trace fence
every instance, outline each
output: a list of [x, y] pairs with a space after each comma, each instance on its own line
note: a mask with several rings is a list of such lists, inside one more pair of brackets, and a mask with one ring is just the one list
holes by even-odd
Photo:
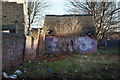
[[50, 53], [54, 54], [61, 53], [67, 53], [65, 54], [69, 53], [73, 54], [71, 53], [86, 54], [97, 53], [97, 41], [88, 37], [89, 36], [81, 37], [82, 36], [74, 37], [62, 37], [50, 36], [46, 36], [45, 39], [45, 53], [48, 54], [52, 54]]
[[[104, 39], [101, 44], [101, 46], [112, 47], [116, 48], [120, 47], [120, 39], [116, 39], [106, 40]], [[98, 44], [100, 41], [101, 40], [98, 40]]]
[[120, 47], [120, 39], [110, 39], [112, 40], [107, 40], [107, 47]]

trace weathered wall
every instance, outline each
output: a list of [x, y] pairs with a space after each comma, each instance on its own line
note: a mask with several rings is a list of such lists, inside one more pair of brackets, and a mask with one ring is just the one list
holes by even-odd
[[9, 33], [3, 33], [2, 38], [2, 64], [3, 70], [8, 70], [18, 66], [20, 64], [24, 61], [34, 60], [36, 57], [36, 53], [38, 46], [38, 40], [33, 38], [29, 36], [25, 37], [25, 36], [19, 34]]
[[97, 53], [97, 44], [96, 40], [89, 38], [88, 36], [84, 37], [79, 37], [81, 36], [77, 37], [63, 37], [65, 38], [61, 37], [50, 36], [46, 36], [45, 43], [45, 49], [46, 53], [45, 51], [46, 54], [51, 53], [56, 53], [54, 54], [59, 53], [75, 53], [84, 54], [88, 54]]
[[39, 55], [43, 55], [45, 52], [45, 50], [44, 45], [45, 47], [44, 43], [45, 39], [45, 34], [40, 34], [37, 39], [29, 36], [26, 36], [26, 41], [25, 54], [24, 61], [34, 60], [36, 57], [39, 57]]
[[38, 46], [38, 55], [37, 53], [38, 56], [41, 55], [45, 54], [45, 35], [46, 34], [40, 33], [39, 37]]
[[36, 58], [36, 54], [38, 46], [38, 39], [35, 39], [29, 36], [26, 37], [26, 42], [25, 55], [24, 60], [26, 61], [30, 60], [34, 60]]
[[23, 4], [18, 4], [15, 2], [2, 2], [2, 25], [6, 25], [15, 24], [16, 26], [16, 33], [20, 34], [24, 34], [24, 28], [25, 30], [23, 23], [25, 22], [24, 19], [24, 9]]
[[5, 33], [3, 33], [2, 38], [2, 64], [3, 70], [11, 69], [15, 67], [16, 66], [18, 66], [22, 61], [23, 57], [24, 43], [24, 38], [26, 37], [18, 34], [9, 33], [11, 34]]

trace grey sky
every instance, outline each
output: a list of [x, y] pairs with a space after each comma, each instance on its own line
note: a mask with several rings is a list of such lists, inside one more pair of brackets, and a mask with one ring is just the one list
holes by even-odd
[[[69, 14], [65, 9], [66, 5], [66, 1], [64, 0], [55, 0], [57, 1], [53, 0], [44, 0], [47, 2], [49, 2], [47, 3], [51, 6], [46, 10], [44, 15], [58, 15]], [[45, 16], [44, 16], [42, 17], [41, 18], [41, 23], [43, 26]], [[36, 25], [38, 24], [34, 23], [33, 25], [35, 25], [31, 27], [41, 27]]]
[[68, 14], [65, 10], [66, 0], [46, 0], [50, 5], [50, 7], [48, 11], [47, 10], [47, 14], [53, 14], [57, 15]]

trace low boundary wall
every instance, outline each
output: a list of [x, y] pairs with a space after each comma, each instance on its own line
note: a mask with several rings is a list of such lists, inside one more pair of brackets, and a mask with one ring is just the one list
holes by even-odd
[[25, 37], [25, 36], [19, 34], [9, 33], [3, 33], [2, 36], [2, 66], [3, 70], [8, 70], [18, 66], [24, 61], [34, 60], [36, 57], [37, 50], [38, 46], [38, 39], [35, 39], [29, 36]]
[[24, 44], [26, 44], [24, 57], [24, 61], [34, 60], [36, 57], [37, 50], [38, 46], [38, 39], [34, 39], [33, 37], [27, 36], [26, 39], [26, 43]]
[[54, 54], [61, 53], [67, 53], [65, 54], [69, 53], [73, 54], [71, 53], [75, 54], [73, 53], [77, 54], [75, 53], [80, 54], [88, 54], [97, 53], [97, 41], [96, 40], [91, 38], [87, 36], [83, 37], [82, 36], [74, 37], [62, 37], [50, 36], [46, 36], [45, 43], [45, 53], [48, 54], [52, 54], [50, 53]]
[[17, 66], [21, 63], [22, 63], [23, 56], [24, 46], [24, 40], [25, 36], [17, 34], [9, 33], [3, 33], [2, 36], [2, 66], [3, 70], [11, 69]]

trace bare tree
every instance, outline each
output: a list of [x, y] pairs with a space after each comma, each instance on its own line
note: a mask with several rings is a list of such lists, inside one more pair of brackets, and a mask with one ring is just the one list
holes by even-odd
[[55, 31], [57, 35], [66, 35], [70, 34], [75, 33], [79, 30], [80, 32], [81, 27], [80, 27], [82, 23], [83, 22], [76, 17], [72, 17], [66, 18], [68, 17], [63, 17], [59, 20], [61, 21], [57, 24], [59, 27], [55, 27]]
[[[58, 40], [59, 43], [57, 44], [57, 48], [62, 51], [62, 53], [68, 54], [72, 52], [72, 53], [77, 54], [79, 53], [79, 49], [78, 51], [77, 48], [75, 48], [75, 45], [73, 43], [74, 41], [72, 37], [73, 33], [75, 33], [75, 34], [81, 30], [82, 30], [82, 27], [79, 26], [83, 25], [82, 19], [81, 21], [78, 17], [68, 17], [70, 18], [66, 17], [62, 17], [61, 19], [60, 17], [60, 22], [55, 26], [59, 26], [60, 27], [55, 27], [55, 29], [56, 35], [60, 36]], [[68, 37], [66, 37], [67, 34]]]
[[41, 1], [37, 0], [33, 0], [30, 2], [28, 2], [28, 26], [29, 24], [28, 29], [28, 35], [32, 34], [31, 33], [31, 28], [32, 24], [36, 22], [40, 23], [39, 20], [40, 16], [42, 16], [42, 15], [46, 9], [47, 7], [48, 9], [48, 5], [47, 2], [46, 2], [42, 0]]
[[112, 2], [88, 2], [88, 0], [85, 1], [87, 2], [80, 2], [80, 0], [68, 0], [68, 7], [70, 8], [65, 9], [68, 11], [72, 13], [85, 14], [91, 14], [95, 17], [94, 18], [96, 29], [96, 35], [98, 39], [101, 39], [100, 43], [98, 44], [98, 48], [99, 47], [102, 41], [108, 32], [110, 33], [115, 31], [118, 27], [117, 25], [120, 21], [118, 21], [118, 10], [120, 10], [120, 7], [117, 7], [116, 4], [118, 3]]
[[46, 27], [44, 24], [43, 29], [43, 31], [45, 35], [50, 35], [48, 34], [49, 32], [49, 27]]

